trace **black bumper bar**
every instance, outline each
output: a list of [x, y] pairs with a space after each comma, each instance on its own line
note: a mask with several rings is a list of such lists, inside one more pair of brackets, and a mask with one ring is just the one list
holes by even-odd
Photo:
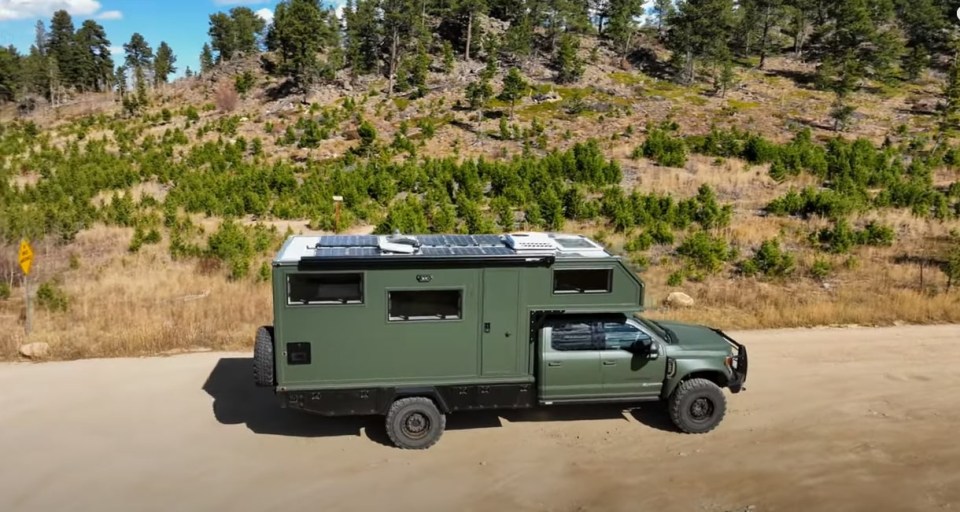
[[738, 393], [746, 389], [745, 384], [747, 378], [748, 366], [748, 357], [747, 348], [742, 344], [736, 341], [719, 329], [713, 329], [714, 331], [737, 349], [737, 354], [732, 368], [733, 375], [728, 386], [732, 393]]

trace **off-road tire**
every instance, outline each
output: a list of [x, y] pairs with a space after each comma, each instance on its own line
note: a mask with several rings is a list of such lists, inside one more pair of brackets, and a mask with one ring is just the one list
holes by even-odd
[[714, 383], [706, 379], [695, 378], [683, 382], [675, 389], [669, 400], [669, 412], [672, 421], [682, 432], [690, 434], [702, 434], [712, 431], [722, 420], [726, 411], [726, 398], [721, 389]]
[[402, 449], [422, 450], [430, 447], [436, 443], [442, 435], [446, 425], [446, 417], [437, 407], [433, 400], [425, 397], [410, 397], [397, 400], [392, 404], [386, 416], [386, 431], [389, 438], [394, 445]]
[[253, 373], [255, 384], [261, 387], [269, 387], [275, 385], [275, 377], [274, 370], [275, 366], [274, 351], [274, 330], [272, 326], [260, 326], [256, 333], [254, 348], [253, 367]]

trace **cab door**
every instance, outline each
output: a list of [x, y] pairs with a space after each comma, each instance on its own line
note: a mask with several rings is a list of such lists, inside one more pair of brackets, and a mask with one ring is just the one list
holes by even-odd
[[[598, 322], [599, 335], [601, 339], [601, 365], [603, 396], [609, 398], [643, 398], [659, 396], [666, 374], [666, 359], [661, 341], [632, 320], [624, 318], [611, 320], [606, 319]], [[643, 348], [639, 350], [632, 347]]]
[[539, 394], [542, 402], [597, 399], [603, 392], [603, 386], [600, 365], [599, 335], [596, 322], [588, 318], [572, 316], [549, 321], [541, 331], [540, 344], [541, 358], [540, 356]]

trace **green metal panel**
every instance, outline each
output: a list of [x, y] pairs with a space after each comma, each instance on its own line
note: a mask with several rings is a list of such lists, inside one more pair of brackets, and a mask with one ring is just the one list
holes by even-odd
[[[481, 269], [434, 269], [424, 272], [413, 269], [363, 271], [363, 300], [361, 304], [303, 305], [287, 305], [286, 276], [299, 272], [292, 268], [279, 269], [276, 286], [281, 290], [278, 299], [282, 330], [277, 333], [279, 385], [289, 388], [328, 384], [344, 385], [438, 383], [475, 379], [478, 373]], [[459, 290], [462, 294], [461, 318], [454, 320], [427, 320], [389, 321], [387, 307], [388, 293], [393, 290], [419, 290]], [[311, 363], [306, 365], [289, 365], [283, 353], [286, 343], [309, 342], [312, 350]]]
[[[601, 345], [605, 348], [600, 354], [604, 396], [609, 397], [630, 397], [657, 396], [661, 391], [666, 374], [666, 350], [663, 342], [653, 333], [647, 332], [638, 324], [629, 320], [624, 323], [615, 323], [599, 322], [600, 336], [607, 341]], [[637, 354], [624, 350], [623, 346], [630, 344], [640, 338], [650, 338], [652, 344], [658, 348], [658, 357], [654, 360], [646, 354]]]
[[515, 375], [521, 367], [521, 344], [523, 340], [519, 326], [519, 307], [518, 300], [520, 288], [520, 270], [513, 268], [500, 269], [496, 268], [483, 269], [484, 274], [483, 291], [483, 316], [481, 329], [482, 352], [481, 375], [486, 376]]
[[543, 329], [540, 343], [542, 354], [540, 365], [538, 388], [540, 401], [591, 399], [603, 395], [599, 349], [562, 351], [554, 349], [551, 345], [552, 328], [547, 327]]
[[[524, 286], [528, 290], [527, 305], [530, 309], [551, 310], [562, 309], [572, 311], [589, 312], [638, 311], [642, 309], [644, 290], [644, 284], [618, 259], [611, 258], [599, 259], [584, 259], [558, 261], [550, 267], [524, 269]], [[611, 271], [611, 286], [609, 292], [567, 293], [554, 293], [554, 272], [566, 269], [605, 269]]]

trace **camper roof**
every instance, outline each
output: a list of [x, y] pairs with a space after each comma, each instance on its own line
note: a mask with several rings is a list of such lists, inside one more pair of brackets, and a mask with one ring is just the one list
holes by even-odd
[[364, 260], [387, 258], [474, 259], [532, 257], [567, 258], [608, 258], [613, 257], [601, 246], [583, 235], [560, 233], [525, 232], [499, 235], [470, 235], [448, 234], [416, 235], [327, 235], [313, 236], [299, 235], [288, 238], [274, 260], [277, 264], [296, 264], [304, 261], [341, 260], [349, 259]]

